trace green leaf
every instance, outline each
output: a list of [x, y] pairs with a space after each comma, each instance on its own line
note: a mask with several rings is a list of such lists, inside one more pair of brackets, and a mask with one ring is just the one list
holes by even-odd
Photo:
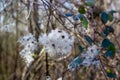
[[86, 6], [93, 6], [95, 4], [95, 0], [86, 0], [85, 3]]
[[113, 58], [115, 55], [116, 49], [114, 44], [111, 43], [108, 47], [108, 50], [111, 51], [112, 51]]
[[115, 46], [112, 42], [108, 47], [108, 53], [106, 53], [106, 55], [112, 58], [114, 58], [116, 50]]
[[114, 73], [109, 69], [107, 69], [106, 73], [108, 77], [112, 78], [116, 78], [116, 74]]
[[102, 12], [100, 18], [101, 16], [101, 19], [104, 24], [107, 23], [108, 19], [110, 21], [112, 21], [114, 17], [113, 18], [113, 14], [117, 12], [117, 11], [112, 10], [108, 12]]
[[65, 15], [66, 17], [70, 17], [74, 15], [71, 13], [66, 13]]
[[108, 26], [108, 28], [109, 32], [114, 33], [114, 30], [112, 26]]
[[103, 34], [105, 34], [105, 36], [108, 36], [109, 32], [108, 28], [106, 28], [103, 30]]
[[105, 28], [102, 33], [106, 36], [108, 36], [109, 33], [114, 33], [114, 30], [112, 26], [109, 26], [105, 27]]
[[108, 13], [108, 17], [109, 21], [112, 21], [113, 19], [113, 15], [112, 15]]
[[115, 54], [110, 50], [109, 50], [105, 52], [105, 56], [107, 57], [114, 58]]
[[115, 50], [115, 46], [112, 42], [108, 47], [108, 51], [109, 50], [115, 51], [116, 49]]
[[113, 18], [113, 14], [117, 12], [118, 11], [112, 10], [108, 12], [108, 16], [110, 21], [112, 21], [114, 17]]
[[107, 23], [108, 19], [109, 21], [109, 17], [108, 13], [104, 12], [102, 12], [100, 18], [101, 16], [101, 19], [104, 24]]
[[79, 6], [78, 11], [80, 14], [85, 14], [86, 12], [85, 7], [83, 6]]
[[81, 53], [85, 50], [84, 49], [82, 46], [78, 46], [79, 49]]
[[76, 15], [72, 18], [75, 20], [79, 20], [80, 19], [82, 23], [82, 24], [87, 30], [88, 25], [88, 21], [86, 17], [82, 14], [77, 14], [79, 15]]
[[108, 12], [113, 16], [114, 13], [118, 13], [116, 12], [118, 11], [112, 10]]
[[88, 25], [88, 21], [86, 17], [85, 16], [80, 19], [84, 27], [87, 29]]
[[102, 41], [102, 45], [100, 45], [104, 48], [108, 48], [108, 47], [111, 43], [109, 39], [105, 38], [107, 39], [105, 39]]
[[88, 35], [86, 35], [84, 36], [87, 42], [91, 45], [92, 45], [93, 41]]
[[78, 14], [73, 17], [73, 19], [76, 20], [74, 21], [79, 20], [85, 16], [82, 14]]
[[80, 66], [83, 61], [82, 57], [81, 59], [80, 56], [79, 56], [77, 57], [68, 65], [68, 69], [70, 70], [74, 70], [80, 67]]

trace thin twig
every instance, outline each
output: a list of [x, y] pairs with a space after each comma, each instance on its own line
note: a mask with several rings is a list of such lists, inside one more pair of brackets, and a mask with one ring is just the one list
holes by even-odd
[[100, 65], [101, 71], [102, 71], [104, 75], [106, 80], [109, 80], [109, 78], [108, 78], [106, 73], [105, 70], [104, 65], [103, 67], [102, 61], [99, 55]]

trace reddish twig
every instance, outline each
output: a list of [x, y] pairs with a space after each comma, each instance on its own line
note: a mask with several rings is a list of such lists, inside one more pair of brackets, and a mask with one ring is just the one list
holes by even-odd
[[107, 76], [106, 72], [104, 71], [106, 71], [102, 63], [102, 61], [99, 55], [100, 65], [101, 71], [102, 71], [104, 75], [106, 80], [110, 80], [109, 79]]

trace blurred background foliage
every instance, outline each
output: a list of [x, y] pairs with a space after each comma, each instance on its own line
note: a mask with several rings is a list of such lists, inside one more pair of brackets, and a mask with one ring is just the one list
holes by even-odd
[[[29, 69], [26, 69], [26, 65], [24, 61], [19, 54], [19, 52], [21, 49], [21, 48], [17, 42], [17, 41], [21, 35], [22, 37], [23, 35], [28, 33], [29, 32], [35, 34], [37, 39], [39, 33], [40, 35], [43, 31], [42, 30], [43, 26], [41, 25], [42, 23], [43, 22], [39, 20], [44, 20], [46, 16], [45, 14], [44, 16], [44, 12], [40, 11], [37, 6], [40, 3], [36, 4], [38, 1], [39, 0], [32, 0], [34, 1], [34, 7], [31, 13], [29, 18], [30, 2], [30, 0], [0, 0], [0, 27], [5, 26], [3, 25], [8, 25], [12, 27], [13, 31], [12, 33], [6, 32], [0, 32], [0, 80], [45, 80], [45, 74], [46, 70], [45, 61], [45, 54], [40, 55], [42, 56], [37, 57], [35, 61], [32, 64]], [[71, 56], [65, 60], [59, 61], [57, 61], [49, 60], [49, 70], [52, 80], [58, 80], [56, 79], [62, 75], [65, 77], [64, 78], [63, 80], [105, 80], [104, 76], [100, 69], [96, 69], [95, 67], [89, 67], [89, 69], [84, 67], [82, 67], [78, 70], [76, 70], [73, 72], [68, 71], [63, 75], [63, 73], [67, 68], [68, 63], [74, 59], [79, 53], [78, 49], [75, 46], [76, 52], [73, 52], [72, 56]], [[120, 22], [119, 22], [115, 24], [114, 25], [115, 33], [116, 37], [110, 36], [110, 38], [114, 43], [115, 44], [118, 51], [114, 59], [109, 61], [108, 64], [116, 66], [113, 69], [116, 73], [118, 76], [116, 80], [120, 80], [120, 49], [117, 44], [119, 43], [120, 45]], [[100, 8], [96, 10], [96, 12], [100, 10], [99, 9], [105, 10], [109, 8], [109, 7], [114, 8], [118, 11], [120, 12], [120, 0], [96, 0], [96, 5]], [[48, 32], [52, 29], [56, 28], [55, 27], [61, 25], [53, 19], [51, 22], [51, 27], [47, 28], [46, 28]], [[98, 23], [97, 26], [101, 27], [103, 26], [101, 23], [100, 19], [96, 19]], [[120, 14], [115, 15], [120, 19]], [[67, 0], [74, 3], [74, 0]], [[117, 43], [115, 39], [115, 37], [118, 41]], [[78, 46], [77, 42], [75, 45], [76, 45]], [[98, 30], [100, 30], [99, 27]], [[83, 1], [85, 0], [80, 0]], [[112, 3], [112, 7], [111, 5]]]

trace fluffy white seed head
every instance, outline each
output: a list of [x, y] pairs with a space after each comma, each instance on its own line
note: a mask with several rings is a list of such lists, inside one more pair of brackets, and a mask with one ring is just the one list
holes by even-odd
[[24, 49], [19, 53], [26, 63], [28, 67], [31, 63], [32, 62], [34, 61], [33, 54], [34, 53], [32, 53], [28, 50], [26, 49]]
[[10, 32], [8, 33], [15, 31], [13, 30], [14, 28], [8, 25], [4, 25], [3, 27], [0, 27], [0, 31], [3, 32]]
[[69, 34], [65, 31], [64, 30], [54, 29], [56, 30], [52, 30], [48, 35], [46, 34], [41, 35], [39, 38], [39, 42], [43, 44], [41, 45], [44, 45], [46, 49], [46, 50], [50, 56], [53, 56], [64, 55], [70, 52], [72, 49], [74, 41], [74, 36], [73, 36]]
[[84, 52], [82, 55], [83, 58], [84, 56], [84, 59], [82, 63], [82, 65], [86, 66], [95, 65], [99, 65], [100, 63], [100, 61], [96, 59], [97, 55], [99, 55], [100, 49], [95, 45], [89, 47], [88, 48], [85, 54]]
[[25, 61], [28, 67], [31, 63], [31, 62], [35, 61], [34, 60], [33, 56], [35, 51], [38, 49], [38, 43], [34, 36], [30, 33], [30, 34], [27, 35], [22, 37], [18, 40], [19, 44], [20, 42], [23, 47], [24, 45], [24, 49], [21, 50], [19, 54], [21, 55], [21, 58], [22, 56]]

